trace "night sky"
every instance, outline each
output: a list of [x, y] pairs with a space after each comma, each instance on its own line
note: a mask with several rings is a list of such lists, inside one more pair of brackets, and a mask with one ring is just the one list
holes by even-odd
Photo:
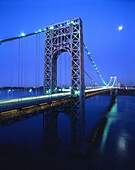
[[[0, 39], [8, 37], [17, 36], [22, 32], [29, 33], [34, 32], [39, 29], [44, 29], [47, 25], [78, 17], [82, 18], [83, 24], [84, 42], [89, 50], [93, 59], [106, 82], [109, 82], [110, 76], [117, 76], [119, 82], [121, 82], [125, 85], [135, 85], [135, 9], [135, 0], [70, 0], [66, 1], [60, 0], [48, 0], [50, 1], [42, 0], [35, 1], [33, 0], [0, 0]], [[22, 62], [22, 81], [21, 78], [21, 72], [18, 76], [18, 57], [19, 41], [4, 43], [0, 46], [0, 86], [14, 85], [13, 86], [21, 85], [21, 80], [23, 85], [32, 86], [39, 85], [43, 85], [44, 50], [44, 33], [39, 36], [34, 36], [31, 38], [25, 38], [20, 41], [21, 54], [23, 57]], [[66, 84], [70, 86], [70, 54], [64, 53], [59, 57], [58, 66], [59, 66], [58, 73], [58, 85]], [[85, 56], [85, 69], [95, 81], [102, 85], [102, 83], [95, 73], [86, 55]], [[40, 53], [37, 68], [35, 62], [36, 48]], [[86, 84], [92, 84], [92, 82], [85, 76]], [[120, 31], [119, 32], [118, 27], [122, 25], [124, 30]], [[36, 39], [41, 42], [36, 47], [35, 42]], [[36, 76], [35, 68], [39, 74], [40, 72], [40, 77]], [[65, 61], [63, 56], [66, 56]]]

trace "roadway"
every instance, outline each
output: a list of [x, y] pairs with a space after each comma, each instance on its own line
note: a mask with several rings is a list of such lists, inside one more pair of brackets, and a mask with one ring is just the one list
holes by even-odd
[[[40, 103], [51, 101], [57, 100], [60, 99], [67, 98], [71, 97], [71, 92], [67, 92], [65, 93], [60, 93], [49, 95], [34, 96], [30, 97], [19, 98], [11, 99], [4, 100], [0, 100], [0, 110], [14, 107], [18, 107], [20, 104], [22, 108], [22, 104], [23, 106], [30, 105]], [[106, 91], [113, 89], [111, 88], [100, 88], [96, 89], [93, 89], [85, 90], [86, 97], [90, 97], [93, 93], [93, 95], [95, 94], [102, 93]]]

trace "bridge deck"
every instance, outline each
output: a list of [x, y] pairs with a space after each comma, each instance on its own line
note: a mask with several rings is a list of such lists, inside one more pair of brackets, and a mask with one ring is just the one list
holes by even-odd
[[[66, 108], [70, 106], [71, 97], [71, 92], [67, 92], [69, 93], [62, 93], [50, 95], [46, 95], [33, 97], [27, 97], [17, 100], [19, 99], [13, 99], [0, 101], [0, 128], [16, 123], [16, 122], [25, 120], [30, 118], [34, 116], [36, 116], [45, 111], [51, 111], [56, 109], [60, 111], [62, 109], [66, 107]], [[100, 93], [103, 93], [112, 89], [108, 88], [103, 88], [101, 89], [97, 89], [85, 90], [85, 97], [87, 98], [91, 96], [96, 95]]]
[[[27, 97], [11, 99], [4, 100], [0, 100], [0, 111], [9, 109], [8, 110], [15, 108], [19, 108], [20, 105], [20, 107], [25, 106], [32, 105], [40, 103], [52, 101], [64, 98], [68, 98], [71, 97], [71, 92], [66, 92], [68, 93], [60, 93], [49, 95], [43, 95], [39, 96]], [[106, 91], [113, 89], [111, 88], [98, 88], [100, 89], [95, 89], [85, 90], [85, 96], [87, 97], [91, 97], [89, 96], [94, 95], [98, 93], [102, 93]]]

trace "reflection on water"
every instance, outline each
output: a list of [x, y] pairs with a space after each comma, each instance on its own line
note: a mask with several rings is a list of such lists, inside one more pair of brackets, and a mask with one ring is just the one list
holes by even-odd
[[128, 138], [128, 134], [125, 132], [123, 130], [118, 138], [118, 145], [117, 143], [118, 150], [118, 154], [122, 155], [126, 155], [128, 143], [127, 144]]
[[[135, 112], [134, 114], [135, 107], [133, 104], [135, 101], [135, 97], [121, 96], [116, 97], [114, 96], [96, 96], [86, 100], [86, 109], [85, 104], [82, 103], [83, 108], [78, 105], [74, 106], [72, 102], [67, 105], [63, 106], [59, 109], [54, 107], [50, 110], [46, 110], [38, 116], [24, 121], [8, 127], [6, 127], [0, 130], [0, 144], [8, 144], [26, 145], [31, 146], [39, 150], [49, 151], [56, 151], [54, 157], [58, 159], [58, 151], [63, 152], [73, 156], [73, 153], [77, 153], [74, 156], [81, 154], [83, 154], [83, 158], [77, 157], [78, 161], [77, 164], [80, 165], [82, 158], [87, 168], [93, 166], [98, 168], [96, 169], [126, 169], [125, 167], [129, 166], [129, 169], [134, 169], [135, 161], [135, 147], [134, 143], [135, 137]], [[69, 164], [72, 162], [69, 158]], [[130, 108], [130, 104], [131, 102], [131, 111]], [[130, 102], [124, 102], [128, 100]]]
[[[106, 115], [104, 115], [108, 118], [102, 118], [107, 120], [106, 121], [106, 122], [102, 137], [101, 146], [100, 145], [101, 153], [103, 151], [105, 144], [109, 131], [109, 129], [112, 123], [115, 122], [115, 117], [117, 114], [117, 98], [116, 97], [112, 97], [112, 98], [109, 109]], [[114, 115], [114, 119], [113, 117]]]
[[[84, 100], [79, 100], [79, 104], [77, 101], [77, 105], [75, 104], [77, 99], [73, 98], [71, 98], [71, 101], [69, 105], [63, 109], [63, 113], [66, 115], [70, 122], [70, 145], [64, 147], [64, 149], [69, 151], [74, 152], [84, 153], [85, 147], [86, 147], [85, 134], [85, 104]], [[53, 149], [56, 149], [63, 146], [61, 146], [61, 141], [58, 135], [58, 117], [60, 112], [54, 108], [55, 109], [50, 111], [52, 112], [44, 112], [43, 117], [43, 139], [42, 144], [41, 142], [42, 147]]]

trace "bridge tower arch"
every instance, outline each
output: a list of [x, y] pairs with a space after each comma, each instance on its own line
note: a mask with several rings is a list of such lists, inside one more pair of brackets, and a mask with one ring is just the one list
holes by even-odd
[[71, 100], [70, 115], [72, 123], [72, 129], [73, 135], [72, 142], [74, 146], [79, 145], [82, 151], [83, 151], [85, 136], [85, 97], [84, 76], [84, 63], [83, 42], [83, 31], [82, 22], [80, 18], [74, 18], [76, 19], [67, 20], [67, 21], [56, 24], [51, 25], [47, 27], [46, 26], [45, 42], [45, 46], [44, 67], [44, 93], [47, 94], [52, 94], [56, 92], [57, 92], [57, 57], [63, 52], [67, 51], [70, 53], [71, 59]]
[[67, 21], [56, 24], [51, 25], [46, 27], [45, 44], [44, 68], [44, 90], [45, 94], [52, 94], [57, 92], [57, 57], [63, 52], [67, 51], [70, 53], [71, 59], [71, 96], [79, 95], [80, 96], [84, 96], [84, 64], [83, 43], [83, 33], [82, 22], [80, 18], [74, 18], [76, 19], [67, 20]]

